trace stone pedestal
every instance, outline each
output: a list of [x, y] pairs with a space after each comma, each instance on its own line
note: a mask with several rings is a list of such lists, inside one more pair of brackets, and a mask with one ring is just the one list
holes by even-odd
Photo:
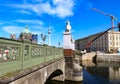
[[74, 43], [74, 42], [72, 38], [72, 36], [70, 32], [64, 32], [63, 41], [63, 49], [70, 49], [74, 50], [74, 46], [75, 48]]
[[79, 59], [74, 58], [76, 59], [72, 58], [67, 58], [69, 57], [65, 58], [66, 59], [65, 64], [66, 62], [65, 67], [65, 73], [66, 79], [65, 77], [66, 80], [75, 81], [82, 81], [83, 80], [83, 76], [82, 67], [80, 66]]
[[74, 81], [82, 81], [83, 79], [82, 71], [82, 67], [80, 66], [79, 59], [76, 59], [75, 56], [74, 48], [75, 50], [74, 46], [75, 48], [74, 44], [74, 40], [73, 42], [72, 37], [70, 33], [71, 32], [65, 32], [64, 35], [63, 42], [64, 40], [63, 44], [64, 43], [63, 47], [64, 51], [65, 63], [65, 77], [66, 75], [65, 79], [67, 80]]
[[70, 68], [74, 69], [73, 68], [73, 57], [65, 57], [65, 67]]
[[73, 57], [73, 50], [71, 49], [64, 49], [64, 56], [67, 57]]

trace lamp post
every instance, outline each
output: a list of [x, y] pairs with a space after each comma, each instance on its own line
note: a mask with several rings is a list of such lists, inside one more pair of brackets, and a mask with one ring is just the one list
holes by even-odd
[[60, 42], [58, 42], [58, 45], [60, 49]]
[[48, 29], [48, 45], [51, 46], [51, 31], [52, 30]]

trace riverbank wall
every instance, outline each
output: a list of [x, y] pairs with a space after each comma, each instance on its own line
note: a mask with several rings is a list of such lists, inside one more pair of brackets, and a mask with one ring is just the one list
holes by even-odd
[[110, 54], [102, 53], [98, 53], [96, 54], [97, 56], [96, 61], [120, 61], [120, 54], [116, 53]]

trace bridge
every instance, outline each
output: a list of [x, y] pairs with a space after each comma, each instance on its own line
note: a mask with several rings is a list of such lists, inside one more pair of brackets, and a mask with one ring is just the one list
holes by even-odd
[[[10, 39], [4, 38], [0, 38], [0, 84], [45, 84], [47, 80], [51, 79], [58, 80], [62, 80], [62, 81], [66, 79], [66, 80], [77, 81], [81, 81], [82, 79], [82, 68], [79, 63], [79, 59], [75, 58], [75, 53], [74, 42], [72, 38], [72, 36], [70, 32], [71, 28], [69, 21], [67, 21], [66, 28], [63, 39], [63, 48], [59, 48], [45, 45], [35, 44], [27, 40], [21, 40], [21, 41]], [[25, 38], [24, 36], [23, 38]]]
[[37, 44], [28, 43], [23, 41], [23, 42], [15, 40], [3, 38], [0, 38], [0, 84], [8, 84], [6, 83], [15, 84], [43, 84], [45, 83], [47, 79], [53, 78], [55, 76], [59, 75], [59, 78], [61, 73], [63, 76], [65, 71], [64, 67], [65, 63], [64, 61], [63, 50], [62, 48], [58, 48], [54, 47], [44, 46]]

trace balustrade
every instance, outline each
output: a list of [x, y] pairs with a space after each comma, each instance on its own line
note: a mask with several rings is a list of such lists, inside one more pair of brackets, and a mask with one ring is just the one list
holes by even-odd
[[14, 40], [2, 38], [0, 38], [0, 77], [5, 75], [9, 73], [12, 73], [16, 71], [32, 67], [39, 64], [45, 64], [47, 62], [52, 61], [56, 59], [62, 58], [63, 56], [63, 49], [59, 48], [50, 47], [48, 46], [44, 46], [37, 44], [27, 43]]

